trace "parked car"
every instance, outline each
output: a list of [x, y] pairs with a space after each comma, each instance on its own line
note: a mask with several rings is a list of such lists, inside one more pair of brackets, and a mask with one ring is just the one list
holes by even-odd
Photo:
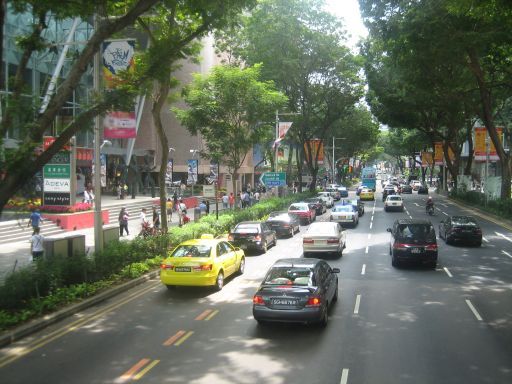
[[389, 211], [396, 210], [404, 212], [404, 206], [403, 201], [401, 196], [397, 195], [388, 195], [384, 203], [384, 209], [386, 212]]
[[312, 203], [315, 208], [316, 212], [316, 216], [317, 216], [321, 215], [326, 212], [326, 204], [324, 200], [322, 198], [318, 197], [314, 197], [312, 198], [308, 198], [304, 200], [311, 205]]
[[348, 197], [348, 191], [346, 187], [342, 186], [338, 187], [337, 189], [340, 194], [340, 196], [341, 198]]
[[359, 216], [360, 217], [364, 215], [364, 202], [363, 202], [359, 199], [342, 199], [338, 204], [344, 205], [348, 205], [350, 204], [354, 206], [357, 209]]
[[431, 222], [427, 220], [413, 219], [397, 219], [394, 223], [392, 228], [386, 229], [391, 234], [390, 239], [389, 252], [392, 257], [392, 264], [395, 268], [402, 262], [416, 262], [429, 265], [433, 268], [437, 266], [438, 251], [435, 230]]
[[315, 209], [311, 208], [308, 203], [304, 202], [300, 202], [298, 203], [294, 203], [290, 205], [288, 209], [288, 213], [296, 215], [302, 223], [307, 224], [311, 224], [315, 220], [316, 216]]
[[418, 187], [417, 192], [418, 190], [418, 194], [428, 194], [428, 186], [426, 184], [422, 184]]
[[465, 242], [473, 244], [480, 247], [482, 243], [482, 232], [481, 228], [473, 216], [451, 216], [446, 219], [441, 221], [439, 225], [439, 237], [444, 239], [447, 244], [458, 242]]
[[326, 261], [318, 259], [305, 259], [291, 258], [277, 260], [268, 271], [253, 298], [253, 317], [260, 325], [268, 321], [279, 322], [317, 323], [322, 326], [327, 325], [329, 317], [329, 307], [338, 300], [338, 277], [335, 275], [341, 271], [337, 268], [331, 268]]
[[221, 290], [224, 284], [224, 279], [229, 276], [236, 273], [243, 274], [245, 266], [245, 255], [243, 250], [234, 246], [223, 239], [214, 239], [212, 235], [204, 235], [199, 239], [195, 239], [187, 240], [179, 244], [172, 252], [169, 257], [165, 258], [161, 264], [160, 277], [161, 282], [169, 289], [179, 286], [213, 286], [216, 290]]
[[300, 221], [298, 217], [287, 212], [280, 212], [280, 215], [274, 215], [266, 220], [266, 222], [270, 228], [276, 232], [277, 236], [282, 237], [287, 236], [292, 237], [296, 233], [300, 231]]
[[277, 237], [276, 232], [269, 227], [265, 222], [255, 222], [247, 221], [238, 223], [228, 236], [228, 240], [235, 246], [245, 250], [257, 250], [261, 252], [266, 253], [270, 244], [277, 245]]
[[329, 192], [321, 192], [316, 196], [319, 198], [323, 200], [327, 208], [331, 208], [334, 204], [334, 199], [331, 193]]
[[339, 223], [333, 222], [316, 222], [311, 224], [306, 232], [303, 236], [303, 249], [304, 257], [308, 257], [313, 253], [322, 254], [329, 253], [333, 253], [341, 257], [343, 250], [346, 246], [346, 240], [345, 231]]
[[336, 222], [342, 224], [349, 224], [353, 225], [353, 227], [357, 226], [359, 219], [358, 209], [351, 204], [344, 205], [338, 204], [332, 208], [330, 216], [330, 221]]

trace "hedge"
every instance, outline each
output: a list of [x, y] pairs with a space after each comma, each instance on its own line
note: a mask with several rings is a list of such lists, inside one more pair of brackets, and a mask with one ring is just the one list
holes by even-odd
[[484, 193], [473, 191], [455, 191], [455, 190], [450, 193], [450, 197], [454, 199], [468, 204], [501, 217], [509, 219], [512, 217], [512, 199], [504, 199], [488, 200], [486, 204]]
[[198, 222], [190, 223], [182, 227], [172, 227], [166, 235], [144, 239], [140, 237], [130, 241], [117, 241], [107, 244], [103, 251], [97, 252], [91, 257], [84, 255], [75, 255], [71, 257], [53, 257], [37, 261], [32, 265], [19, 269], [6, 277], [0, 288], [0, 330], [19, 324], [36, 316], [53, 311], [72, 302], [88, 297], [119, 282], [138, 277], [158, 266], [168, 252], [183, 241], [199, 237], [202, 233], [211, 233], [216, 236], [226, 233], [239, 222], [250, 220], [260, 220], [266, 217], [270, 212], [287, 208], [291, 203], [310, 196], [309, 192], [282, 198], [273, 198], [267, 199], [247, 209], [230, 211], [219, 214], [219, 220], [213, 215], [202, 217]]

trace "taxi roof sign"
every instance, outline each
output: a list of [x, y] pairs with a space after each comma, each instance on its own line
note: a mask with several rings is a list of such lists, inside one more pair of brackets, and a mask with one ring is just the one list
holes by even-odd
[[214, 235], [212, 234], [202, 234], [201, 237], [201, 239], [214, 239]]

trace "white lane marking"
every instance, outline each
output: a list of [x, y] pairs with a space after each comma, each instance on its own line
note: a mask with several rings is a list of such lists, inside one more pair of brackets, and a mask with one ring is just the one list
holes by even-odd
[[467, 299], [465, 300], [468, 306], [473, 313], [477, 319], [477, 320], [481, 321], [483, 320], [482, 318], [476, 309], [473, 305], [470, 300]]
[[495, 234], [509, 241], [510, 242], [512, 242], [512, 239], [511, 239], [503, 234], [498, 232], [494, 232], [497, 233]]
[[374, 220], [374, 216], [372, 215], [370, 220], [373, 221]]
[[368, 234], [368, 239], [371, 239], [371, 233]]
[[506, 255], [511, 258], [512, 258], [512, 254], [511, 254], [508, 252], [504, 250], [502, 250], [502, 253]]
[[415, 205], [419, 207], [419, 204], [415, 202], [414, 203]]
[[367, 255], [369, 248], [369, 246], [366, 246], [365, 252]]
[[359, 313], [359, 309], [360, 305], [361, 295], [357, 295], [356, 297], [356, 301], [354, 309], [354, 314], [358, 314]]
[[365, 275], [366, 268], [366, 264], [363, 264], [361, 272], [361, 275]]
[[487, 238], [483, 237], [482, 236], [482, 240], [487, 243], [489, 243], [489, 240]]
[[450, 273], [450, 271], [445, 267], [443, 268], [446, 273], [450, 278], [454, 276]]
[[372, 216], [375, 212], [375, 208], [373, 208], [372, 212]]
[[439, 203], [445, 207], [448, 207], [448, 205], [443, 203]]
[[409, 218], [412, 219], [412, 215], [409, 215]]
[[340, 384], [347, 384], [348, 380], [349, 369], [345, 368], [342, 371], [341, 377]]
[[442, 212], [443, 214], [447, 216], [449, 216], [449, 214], [448, 214], [443, 211]]
[[373, 223], [371, 221], [370, 226], [369, 228], [372, 229], [372, 227]]

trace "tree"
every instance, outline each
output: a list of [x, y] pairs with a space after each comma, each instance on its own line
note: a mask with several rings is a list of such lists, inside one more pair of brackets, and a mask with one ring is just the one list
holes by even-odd
[[233, 190], [236, 190], [236, 181], [239, 169], [242, 165], [248, 152], [256, 143], [260, 143], [264, 137], [266, 131], [274, 129], [270, 122], [276, 110], [282, 107], [287, 101], [286, 96], [275, 90], [272, 82], [260, 82], [261, 64], [242, 69], [234, 66], [216, 66], [208, 76], [195, 75], [192, 83], [184, 89], [183, 96], [190, 109], [173, 109], [181, 123], [194, 135], [201, 134], [205, 141], [206, 149], [201, 155], [204, 157], [226, 165], [233, 176]]
[[[158, 177], [160, 188], [160, 206], [162, 229], [167, 232], [166, 196], [165, 179], [168, 159], [169, 139], [166, 135], [161, 116], [162, 109], [166, 103], [170, 102], [170, 90], [177, 85], [177, 81], [171, 74], [179, 67], [178, 60], [195, 60], [202, 46], [197, 39], [216, 28], [222, 28], [233, 17], [252, 4], [253, 0], [239, 0], [220, 5], [215, 2], [188, 2], [162, 1], [153, 11], [150, 15], [142, 16], [138, 19], [138, 24], [150, 39], [150, 48], [139, 57], [139, 63], [137, 72], [133, 77], [131, 83], [140, 87], [141, 79], [145, 79], [145, 83], [152, 100], [152, 116], [159, 139], [162, 155]], [[153, 68], [151, 72], [146, 71], [148, 67]]]

